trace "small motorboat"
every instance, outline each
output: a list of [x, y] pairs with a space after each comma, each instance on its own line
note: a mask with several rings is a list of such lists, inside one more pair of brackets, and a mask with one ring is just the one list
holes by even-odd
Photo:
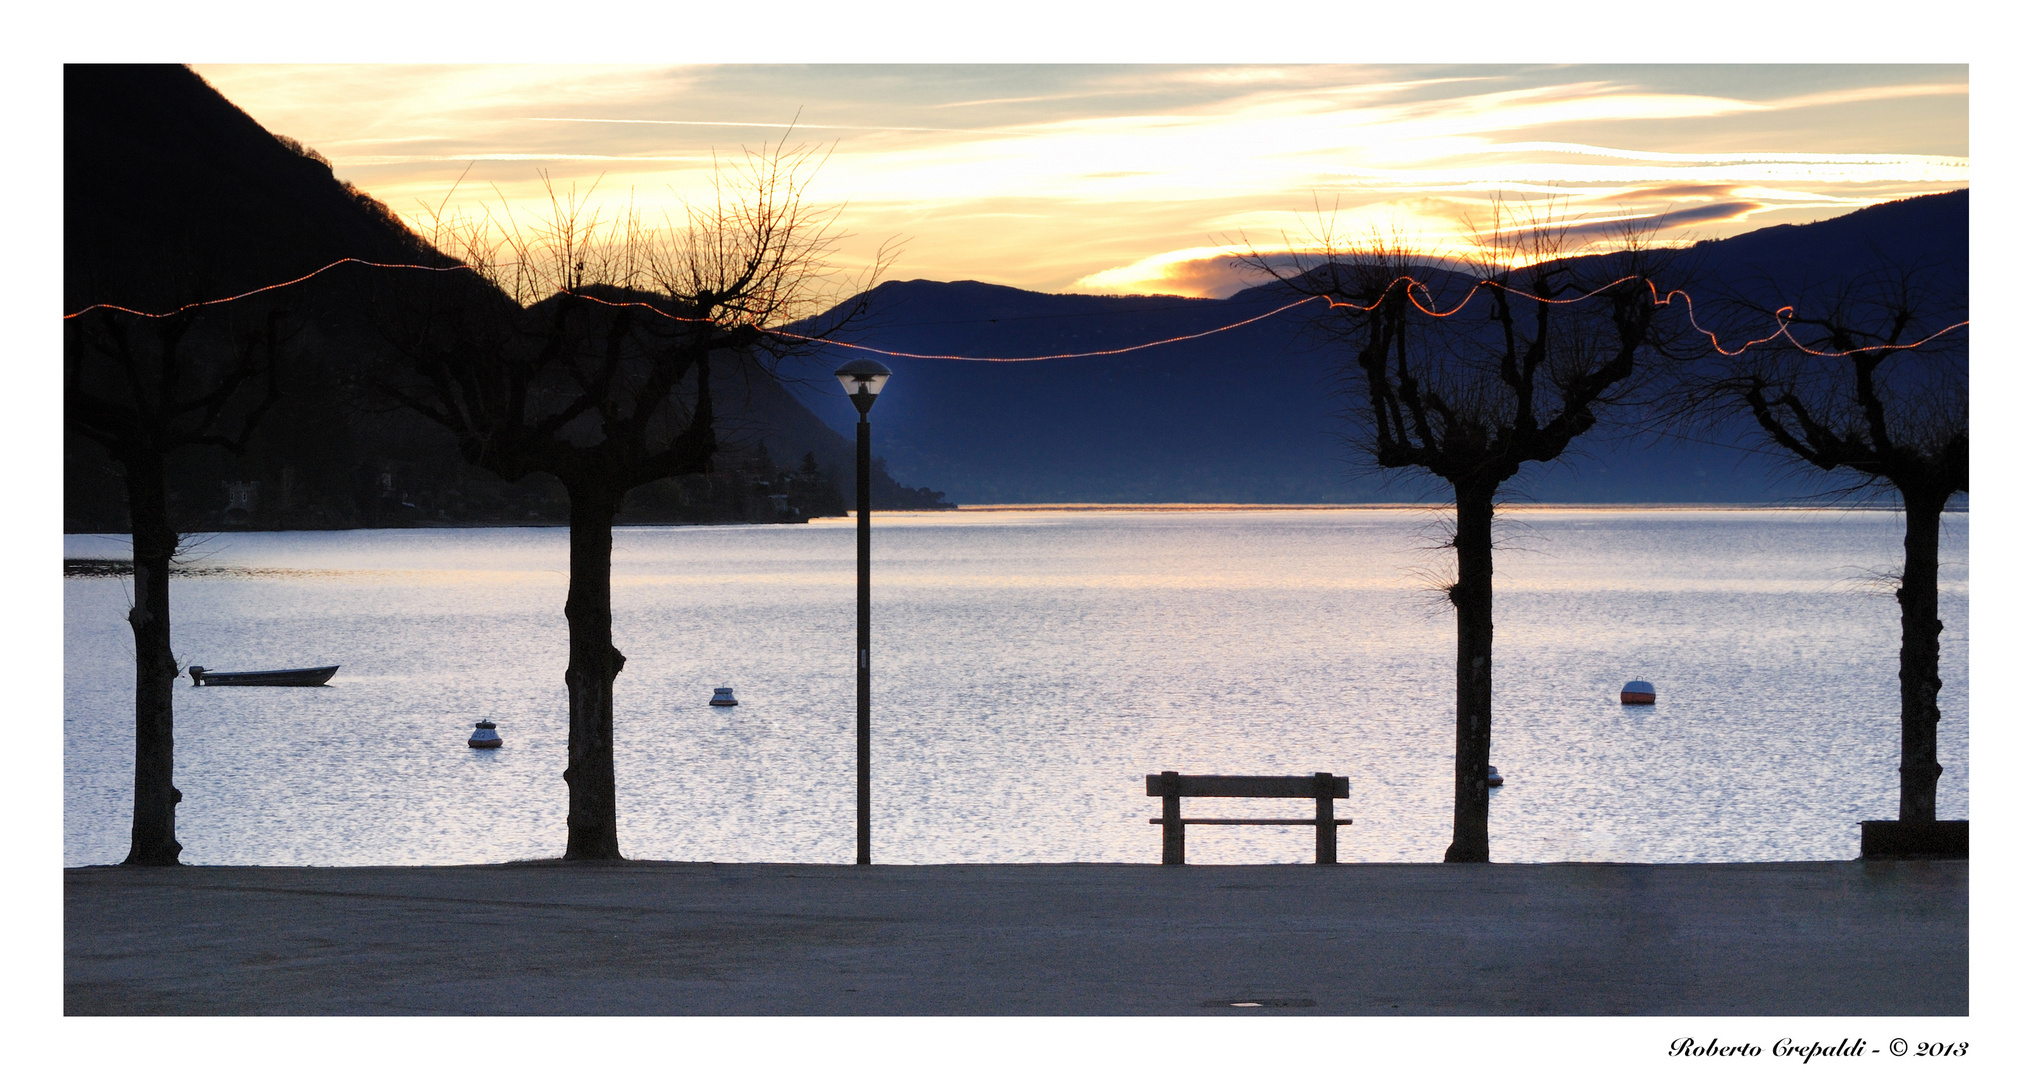
[[714, 689], [710, 704], [714, 706], [735, 706], [739, 704], [731, 687], [720, 687]]
[[210, 671], [202, 667], [194, 665], [187, 668], [195, 686], [323, 686], [336, 672], [340, 665], [312, 668], [230, 672]]
[[1494, 765], [1488, 765], [1487, 769], [1486, 786], [1492, 788], [1502, 786], [1505, 781]]
[[502, 746], [502, 740], [493, 721], [483, 720], [475, 723], [475, 729], [468, 738], [469, 748], [498, 748]]
[[1622, 705], [1654, 705], [1656, 696], [1653, 684], [1647, 681], [1630, 681], [1625, 684], [1621, 691], [1620, 700]]

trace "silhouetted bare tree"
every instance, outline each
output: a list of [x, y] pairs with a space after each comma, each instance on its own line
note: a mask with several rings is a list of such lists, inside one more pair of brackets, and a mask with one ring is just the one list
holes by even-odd
[[177, 451], [196, 446], [218, 446], [238, 454], [276, 395], [276, 359], [284, 340], [282, 311], [195, 309], [155, 319], [107, 307], [88, 311], [65, 321], [65, 419], [70, 430], [102, 445], [123, 470], [131, 528], [135, 594], [128, 618], [135, 641], [135, 779], [129, 865], [177, 865], [181, 846], [176, 837], [176, 807], [182, 796], [174, 784], [173, 687], [180, 669], [172, 650], [168, 574], [180, 540], [167, 498], [166, 463]]
[[[1766, 439], [1815, 470], [1849, 473], [1860, 487], [1896, 491], [1905, 511], [1904, 562], [1896, 595], [1901, 611], [1900, 681], [1901, 707], [1900, 822], [1936, 821], [1938, 699], [1940, 686], [1939, 531], [1941, 514], [1954, 494], [1968, 492], [1969, 444], [1967, 329], [1940, 333], [1967, 318], [1967, 266], [1932, 272], [1879, 270], [1833, 288], [1784, 290], [1802, 298], [1779, 314], [1789, 334], [1774, 336], [1747, 322], [1736, 333], [1770, 339], [1729, 358], [1699, 342], [1704, 357], [1684, 389], [1683, 407], [1695, 418], [1724, 424], [1748, 415]], [[1771, 306], [1740, 300], [1738, 312], [1770, 318]]]
[[1440, 271], [1400, 241], [1374, 237], [1368, 245], [1352, 244], [1322, 229], [1323, 259], [1302, 263], [1251, 253], [1244, 262], [1337, 303], [1326, 325], [1348, 348], [1353, 444], [1380, 469], [1421, 469], [1451, 486], [1456, 512], [1452, 539], [1458, 574], [1446, 591], [1457, 621], [1454, 830], [1445, 861], [1486, 862], [1489, 858], [1487, 773], [1492, 726], [1493, 525], [1497, 492], [1527, 461], [1552, 461], [1597, 423], [1597, 411], [1613, 402], [1651, 341], [1655, 306], [1648, 276], [1655, 258], [1628, 241], [1618, 254], [1578, 260], [1561, 257], [1562, 229], [1541, 217], [1513, 217], [1500, 206], [1481, 247], [1479, 277]]
[[567, 859], [619, 859], [613, 755], [613, 685], [626, 659], [613, 643], [611, 585], [612, 526], [624, 498], [633, 488], [664, 478], [711, 471], [719, 443], [711, 389], [715, 365], [737, 365], [743, 353], [777, 359], [801, 346], [768, 329], [824, 308], [841, 292], [829, 267], [837, 209], [813, 205], [805, 191], [822, 159], [811, 150], [778, 144], [720, 169], [712, 203], [688, 208], [684, 219], [649, 229], [631, 212], [605, 219], [576, 193], [553, 193], [549, 218], [528, 228], [486, 215], [436, 219], [430, 238], [435, 246], [481, 270], [493, 288], [442, 278], [383, 310], [402, 363], [375, 382], [378, 393], [431, 419], [455, 436], [465, 459], [511, 482], [538, 471], [559, 479], [570, 497], [569, 661], [565, 675], [569, 701]]

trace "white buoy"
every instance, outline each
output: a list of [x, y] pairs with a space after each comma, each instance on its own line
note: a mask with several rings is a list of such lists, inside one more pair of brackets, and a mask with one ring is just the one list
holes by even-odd
[[1655, 705], [1655, 688], [1649, 681], [1630, 681], [1625, 684], [1621, 692], [1621, 705]]
[[502, 740], [497, 732], [495, 722], [484, 720], [475, 723], [475, 729], [469, 737], [468, 746], [472, 748], [498, 748], [502, 746]]
[[738, 704], [731, 687], [719, 687], [714, 689], [710, 704], [714, 706], [734, 706]]

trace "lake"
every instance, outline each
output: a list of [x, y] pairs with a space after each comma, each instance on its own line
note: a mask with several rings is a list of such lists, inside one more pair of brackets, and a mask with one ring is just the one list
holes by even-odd
[[[876, 514], [873, 533], [873, 858], [880, 863], [1158, 861], [1160, 839], [1142, 777], [1159, 772], [1349, 774], [1342, 861], [1438, 861], [1451, 836], [1454, 619], [1438, 590], [1449, 575], [1444, 513], [1418, 509], [1012, 510]], [[1897, 817], [1897, 572], [1903, 518], [1884, 511], [1520, 509], [1499, 518], [1492, 758], [1508, 782], [1491, 796], [1493, 860], [1692, 862], [1855, 858], [1860, 819]], [[179, 835], [188, 864], [451, 864], [558, 856], [565, 846], [566, 532], [561, 527], [222, 534], [194, 538], [189, 568], [171, 587], [178, 661], [221, 670], [342, 664], [328, 688], [176, 688]], [[615, 689], [620, 843], [628, 857], [729, 862], [852, 862], [854, 846], [854, 528], [836, 518], [800, 526], [628, 527], [615, 530], [615, 638], [628, 660]], [[64, 580], [64, 863], [117, 863], [126, 853], [132, 777], [132, 650], [128, 578]], [[1968, 817], [1967, 515], [1943, 520], [1942, 818]], [[1311, 827], [1188, 828], [1189, 862], [1310, 862]], [[1188, 815], [1305, 817], [1306, 803], [1189, 801]], [[66, 536], [66, 557], [126, 557], [126, 537]], [[1621, 707], [1616, 692], [1630, 678], [1657, 684], [1657, 706]], [[471, 751], [464, 740], [478, 719], [495, 720], [505, 747]], [[733, 686], [739, 707], [709, 707], [713, 687]]]

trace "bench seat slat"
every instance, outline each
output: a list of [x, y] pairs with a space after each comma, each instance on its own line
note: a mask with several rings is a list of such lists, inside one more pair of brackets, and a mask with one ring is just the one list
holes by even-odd
[[[1310, 826], [1319, 824], [1315, 818], [1295, 819], [1242, 819], [1220, 818], [1179, 818], [1179, 824], [1212, 825], [1277, 825]], [[1352, 819], [1337, 819], [1332, 821], [1336, 826], [1352, 825]], [[1149, 823], [1158, 824], [1165, 824], [1166, 818], [1151, 818]]]

